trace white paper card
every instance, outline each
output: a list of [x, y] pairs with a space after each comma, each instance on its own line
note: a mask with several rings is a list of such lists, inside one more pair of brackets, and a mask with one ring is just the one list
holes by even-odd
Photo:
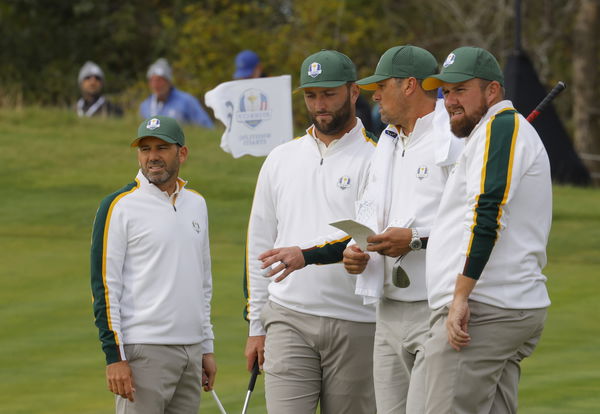
[[352, 237], [361, 250], [366, 251], [368, 243], [367, 242], [367, 238], [372, 235], [376, 234], [372, 229], [367, 226], [356, 221], [351, 219], [347, 219], [339, 221], [330, 223], [328, 224], [339, 229], [345, 232]]

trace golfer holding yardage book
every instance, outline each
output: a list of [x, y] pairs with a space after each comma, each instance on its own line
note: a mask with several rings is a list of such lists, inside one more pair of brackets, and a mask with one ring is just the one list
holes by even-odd
[[140, 169], [133, 183], [106, 197], [100, 205], [94, 222], [91, 253], [91, 280], [94, 303], [95, 322], [106, 358], [106, 377], [109, 390], [115, 394], [117, 413], [140, 414], [197, 414], [202, 386], [206, 392], [213, 388], [216, 372], [213, 350], [213, 335], [210, 314], [212, 287], [207, 210], [204, 198], [196, 192], [187, 188], [187, 182], [178, 177], [180, 165], [186, 160], [188, 152], [183, 132], [174, 118], [156, 116], [143, 120], [131, 145], [135, 148]]
[[467, 140], [465, 148], [448, 180], [429, 241], [426, 258], [426, 270], [429, 303], [433, 310], [429, 339], [425, 344], [425, 358], [427, 387], [426, 414], [516, 413], [518, 408], [517, 399], [521, 360], [532, 353], [541, 336], [548, 307], [550, 303], [542, 270], [546, 263], [546, 246], [551, 225], [552, 191], [548, 156], [537, 132], [504, 96], [502, 72], [495, 58], [482, 48], [461, 47], [449, 54], [440, 73], [423, 80], [425, 90], [442, 87], [453, 133]]
[[[246, 353], [249, 371], [257, 357], [264, 370], [267, 407], [269, 413], [314, 413], [319, 403], [321, 413], [369, 414], [375, 412], [372, 370], [373, 339], [375, 327], [375, 308], [364, 306], [360, 297], [354, 294], [356, 277], [345, 272], [341, 263], [323, 266], [310, 266], [298, 271], [278, 284], [265, 277], [259, 256], [273, 248], [299, 245], [332, 232], [329, 222], [354, 215], [354, 205], [366, 183], [368, 164], [377, 139], [365, 131], [361, 122], [355, 115], [355, 103], [359, 93], [354, 65], [348, 57], [336, 51], [324, 50], [308, 57], [301, 66], [300, 84], [312, 123], [305, 135], [275, 148], [266, 159], [259, 174], [249, 223], [246, 286], [248, 319], [250, 323]], [[271, 272], [278, 274], [291, 264], [279, 262]]]

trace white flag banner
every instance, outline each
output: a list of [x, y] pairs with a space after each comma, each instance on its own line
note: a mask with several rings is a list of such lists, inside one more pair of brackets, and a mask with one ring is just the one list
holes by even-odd
[[221, 148], [225, 151], [231, 153], [235, 159], [247, 154], [257, 156], [265, 156], [276, 146], [293, 138], [291, 94], [291, 75], [248, 79], [224, 82], [205, 94], [205, 104], [213, 109], [216, 118], [227, 127], [221, 139]]

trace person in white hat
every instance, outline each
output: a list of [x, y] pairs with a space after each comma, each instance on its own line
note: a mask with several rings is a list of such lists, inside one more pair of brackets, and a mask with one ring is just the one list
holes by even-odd
[[147, 74], [148, 84], [152, 94], [140, 104], [139, 111], [141, 117], [146, 118], [159, 115], [168, 116], [174, 118], [178, 121], [185, 124], [193, 124], [209, 128], [213, 128], [214, 124], [212, 120], [203, 108], [197, 98], [188, 93], [176, 89], [173, 85], [173, 75], [172, 70], [167, 60], [163, 58], [160, 58], [149, 67]]
[[107, 100], [105, 96], [102, 94], [105, 80], [104, 74], [100, 67], [95, 63], [91, 61], [87, 61], [81, 68], [78, 75], [78, 80], [81, 96], [77, 102], [76, 106], [76, 110], [79, 117], [106, 116], [115, 116], [119, 117], [123, 115], [122, 109], [118, 106]]

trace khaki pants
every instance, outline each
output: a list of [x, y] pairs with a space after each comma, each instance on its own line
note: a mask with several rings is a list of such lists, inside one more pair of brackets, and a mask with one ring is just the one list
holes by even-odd
[[423, 350], [429, 327], [430, 310], [427, 301], [409, 302], [394, 301], [383, 297], [378, 304], [374, 352], [374, 379], [377, 408], [377, 414], [396, 414], [400, 413], [417, 414], [423, 413], [425, 402], [425, 374], [423, 360]]
[[521, 360], [531, 355], [541, 336], [546, 315], [546, 309], [528, 309], [524, 310], [504, 309], [469, 300], [471, 314], [468, 328], [472, 343], [457, 352], [448, 344], [446, 325], [448, 307], [443, 307], [433, 312], [431, 320], [431, 335], [425, 345], [426, 387], [426, 414], [512, 414], [517, 412], [518, 402], [518, 387]]
[[158, 345], [136, 344], [134, 345], [125, 345], [124, 350], [133, 374], [133, 378], [136, 391], [134, 395], [135, 402], [131, 402], [119, 396], [116, 396], [116, 414], [197, 414], [200, 404], [202, 369], [202, 348], [200, 344], [186, 345]]
[[372, 372], [373, 339], [375, 327], [375, 323], [363, 323], [316, 316], [296, 312], [269, 301], [262, 310], [261, 317], [267, 332], [265, 347], [265, 389], [268, 412], [272, 414], [315, 414], [319, 402], [321, 414], [364, 414], [375, 413], [375, 407]]

